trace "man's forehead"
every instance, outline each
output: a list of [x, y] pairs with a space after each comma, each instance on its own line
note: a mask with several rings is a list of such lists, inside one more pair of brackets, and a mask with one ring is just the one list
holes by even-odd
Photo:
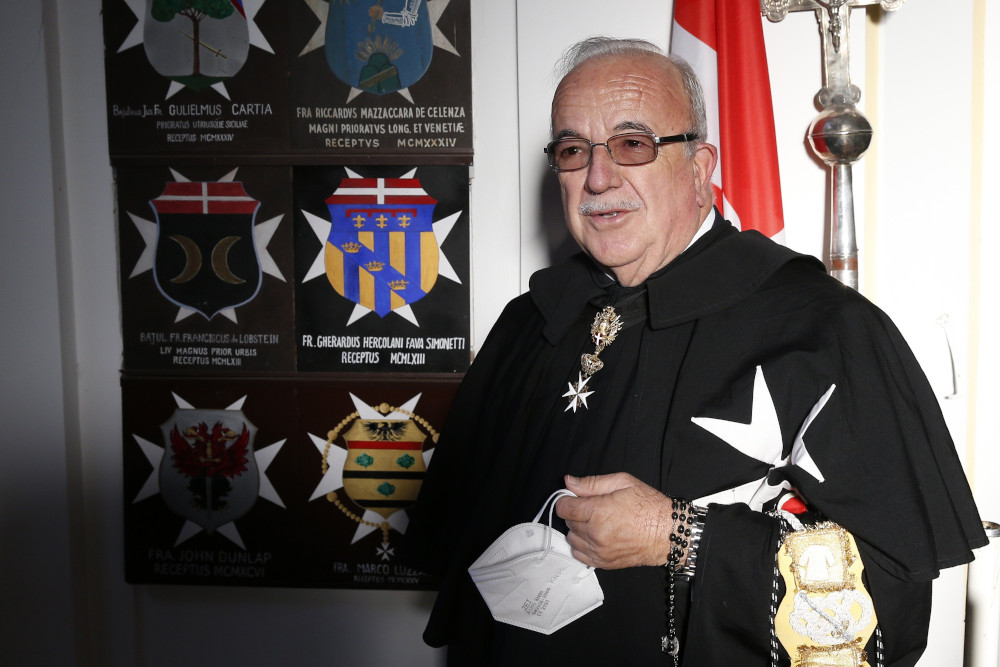
[[598, 123], [609, 130], [618, 131], [638, 130], [663, 132], [679, 117], [687, 114], [686, 96], [674, 70], [660, 62], [651, 62], [647, 59], [631, 59], [617, 58], [585, 63], [566, 76], [557, 89], [552, 106], [552, 131], [555, 136], [569, 136], [587, 128], [577, 126]]

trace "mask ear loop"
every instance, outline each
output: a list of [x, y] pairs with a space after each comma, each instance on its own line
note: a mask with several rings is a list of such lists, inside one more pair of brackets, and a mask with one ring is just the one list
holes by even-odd
[[548, 526], [545, 535], [545, 545], [539, 559], [543, 558], [551, 551], [553, 514], [557, 500], [563, 497], [568, 496], [576, 497], [577, 495], [567, 489], [561, 489], [550, 495], [534, 518], [532, 523], [538, 523], [546, 508], [549, 507]]

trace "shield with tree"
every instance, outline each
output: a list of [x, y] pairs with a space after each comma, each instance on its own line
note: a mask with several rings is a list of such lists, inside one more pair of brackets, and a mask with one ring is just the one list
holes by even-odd
[[147, 57], [158, 73], [191, 88], [202, 89], [234, 76], [244, 64], [249, 50], [249, 30], [241, 0], [147, 0], [147, 19], [144, 26], [144, 41]]

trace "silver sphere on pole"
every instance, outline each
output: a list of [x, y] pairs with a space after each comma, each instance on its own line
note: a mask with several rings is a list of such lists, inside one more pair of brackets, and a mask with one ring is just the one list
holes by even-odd
[[827, 165], [849, 164], [859, 159], [867, 150], [871, 143], [873, 132], [872, 126], [864, 115], [851, 105], [834, 105], [824, 110], [814, 119], [809, 128], [807, 136], [812, 149]]
[[863, 155], [871, 143], [873, 131], [869, 121], [853, 105], [835, 104], [822, 111], [810, 125], [807, 135], [811, 148], [831, 169], [831, 214], [829, 260], [829, 267], [831, 275], [850, 287], [858, 289], [858, 255], [855, 230], [852, 169], [851, 164]]

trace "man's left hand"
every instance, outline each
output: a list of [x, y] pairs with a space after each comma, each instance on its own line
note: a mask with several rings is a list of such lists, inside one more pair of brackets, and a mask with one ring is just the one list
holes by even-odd
[[669, 536], [672, 525], [671, 513], [673, 508], [671, 499], [657, 490], [625, 472], [578, 478], [567, 475], [565, 479], [566, 487], [579, 497], [566, 496], [558, 500], [556, 511], [558, 515], [565, 520], [570, 531], [567, 537], [574, 556], [586, 565], [606, 569], [616, 569], [644, 565], [661, 565], [666, 562], [669, 552]]

